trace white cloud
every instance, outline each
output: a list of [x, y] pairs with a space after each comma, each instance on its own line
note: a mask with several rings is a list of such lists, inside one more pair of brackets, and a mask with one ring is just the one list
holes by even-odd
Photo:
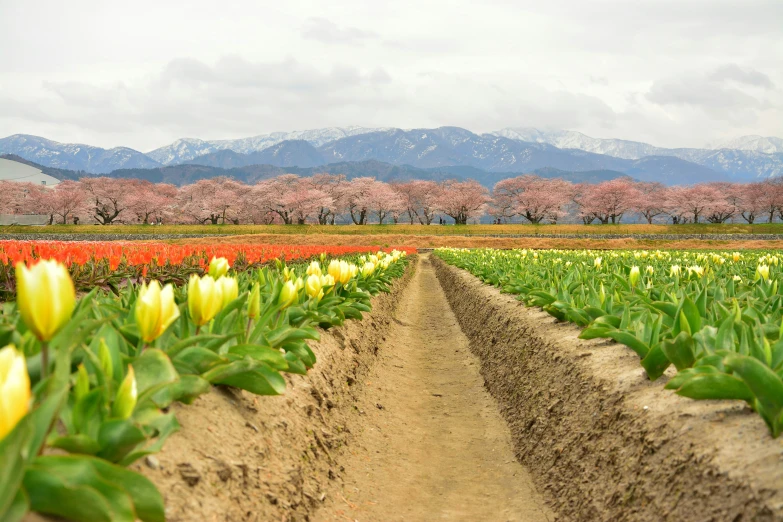
[[[21, 132], [42, 135], [61, 141], [81, 141], [103, 146], [125, 145], [147, 151], [184, 136], [214, 139], [337, 125], [424, 127], [455, 124], [480, 133], [511, 125], [575, 129], [590, 135], [651, 141], [662, 146], [693, 146], [742, 134], [783, 135], [783, 71], [776, 65], [783, 62], [783, 2], [776, 0], [640, 0], [634, 3], [623, 0], [553, 0], [549, 2], [447, 0], [382, 2], [297, 0], [272, 7], [262, 2], [240, 1], [217, 5], [207, 0], [194, 0], [186, 10], [175, 0], [138, 0], [133, 9], [112, 2], [39, 0], [34, 2], [0, 4], [0, 48], [7, 49], [0, 85], [0, 136]], [[35, 19], [36, 31], [30, 31], [27, 21]]]

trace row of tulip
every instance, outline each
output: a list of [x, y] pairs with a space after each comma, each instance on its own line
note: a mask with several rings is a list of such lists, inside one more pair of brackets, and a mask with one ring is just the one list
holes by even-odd
[[774, 438], [783, 431], [783, 297], [779, 283], [783, 258], [776, 252], [753, 251], [700, 253], [684, 251], [616, 251], [612, 252], [547, 250], [482, 250], [438, 249], [435, 254], [445, 261], [468, 271], [505, 292], [515, 294], [527, 305], [540, 307], [559, 320], [570, 321], [584, 328], [580, 335], [582, 339], [609, 338], [626, 345], [638, 354], [648, 377], [656, 381], [672, 364], [677, 372], [664, 386], [692, 399], [733, 399], [746, 401], [765, 421]]
[[[128, 280], [139, 282], [146, 279], [155, 279], [164, 283], [185, 284], [192, 273], [202, 273], [211, 258], [224, 258], [235, 268], [242, 270], [258, 267], [277, 259], [292, 261], [309, 259], [325, 253], [331, 256], [342, 256], [375, 251], [378, 247], [360, 246], [313, 246], [234, 244], [204, 244], [196, 242], [185, 245], [175, 245], [158, 242], [88, 242], [0, 241], [0, 300], [11, 300], [15, 294], [15, 265], [20, 262], [28, 264], [40, 259], [55, 260], [67, 266], [78, 291], [89, 291], [96, 286], [118, 293], [121, 286]], [[407, 253], [413, 253], [416, 249], [396, 248]]]
[[213, 258], [203, 274], [192, 274], [186, 285], [162, 284], [156, 280], [126, 286], [116, 294], [95, 288], [77, 301], [76, 288], [65, 265], [55, 260], [42, 260], [30, 266], [20, 261], [16, 266], [17, 300], [4, 306], [0, 320], [0, 378], [0, 521], [19, 521], [31, 510], [72, 520], [109, 521], [164, 521], [165, 513], [161, 495], [150, 481], [126, 466], [161, 449], [167, 438], [179, 428], [175, 415], [166, 411], [174, 401], [189, 403], [215, 385], [233, 386], [259, 395], [281, 394], [285, 389], [284, 373], [306, 374], [316, 360], [306, 341], [320, 338], [316, 327], [329, 328], [370, 310], [370, 297], [384, 290], [405, 270], [406, 254], [397, 250], [329, 260], [324, 252], [317, 261], [290, 266], [279, 260], [274, 265], [252, 270], [238, 270], [225, 258]]

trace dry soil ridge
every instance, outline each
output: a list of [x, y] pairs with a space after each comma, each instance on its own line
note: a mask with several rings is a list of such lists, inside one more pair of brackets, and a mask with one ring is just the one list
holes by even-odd
[[783, 439], [772, 439], [761, 419], [741, 403], [729, 401], [691, 401], [663, 389], [663, 382], [649, 383], [635, 355], [630, 349], [612, 342], [577, 340], [578, 327], [559, 322], [539, 309], [526, 308], [514, 298], [484, 284], [470, 274], [432, 258], [439, 279], [474, 353], [481, 359], [481, 372], [491, 393], [497, 399], [510, 426], [518, 459], [529, 469], [538, 487], [544, 491], [563, 520], [595, 521], [783, 521]]
[[421, 521], [438, 520], [547, 522], [555, 518], [535, 489], [528, 473], [515, 459], [509, 429], [500, 415], [497, 403], [484, 388], [477, 357], [470, 352], [468, 342], [449, 307], [429, 259], [424, 258], [416, 267], [416, 272], [401, 299], [394, 324], [358, 397], [358, 409], [348, 421], [354, 438], [340, 458], [345, 468], [344, 478], [313, 519], [319, 521], [358, 520], [362, 522]]

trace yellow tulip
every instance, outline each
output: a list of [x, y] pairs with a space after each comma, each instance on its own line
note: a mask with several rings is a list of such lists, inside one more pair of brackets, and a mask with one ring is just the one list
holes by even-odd
[[308, 277], [305, 284], [305, 290], [308, 296], [315, 298], [319, 297], [319, 294], [322, 295], [322, 291], [321, 276], [313, 274]]
[[222, 288], [215, 281], [211, 276], [207, 275], [200, 277], [194, 274], [191, 277], [188, 284], [188, 309], [191, 319], [199, 326], [203, 326], [213, 319], [223, 306]]
[[318, 261], [312, 261], [309, 265], [307, 269], [306, 273], [308, 276], [312, 275], [321, 276], [322, 272]]
[[368, 262], [363, 265], [363, 266], [361, 270], [362, 275], [366, 278], [371, 276], [375, 270], [375, 264], [372, 262]]
[[322, 288], [327, 286], [331, 287], [325, 292], [328, 293], [332, 291], [335, 284], [335, 280], [332, 276], [327, 274], [328, 275], [322, 275], [320, 279], [321, 286]]
[[161, 289], [160, 283], [153, 279], [148, 285], [142, 284], [135, 308], [135, 318], [143, 340], [147, 342], [151, 342], [158, 338], [181, 314], [175, 302], [173, 288], [170, 283]]
[[769, 281], [770, 274], [770, 270], [768, 265], [758, 265], [757, 268], [754, 280], [762, 279], [764, 282]]
[[358, 274], [359, 270], [358, 266], [354, 264], [350, 264], [349, 267], [349, 277], [342, 283], [346, 283], [350, 278], [354, 277]]
[[70, 276], [65, 266], [53, 260], [48, 261], [43, 260], [28, 269], [22, 261], [16, 264], [17, 304], [22, 318], [27, 326], [36, 336], [39, 340], [47, 342], [68, 322], [75, 307], [75, 289]]
[[212, 278], [216, 280], [225, 275], [226, 275], [230, 267], [230, 265], [227, 259], [223, 257], [217, 258], [213, 256], [213, 257], [209, 265], [208, 273]]
[[252, 319], [258, 319], [260, 315], [261, 306], [260, 283], [255, 283], [250, 293], [248, 300], [248, 317]]
[[131, 416], [136, 405], [138, 393], [133, 367], [129, 364], [127, 373], [117, 392], [112, 409], [112, 416], [123, 420], [127, 419]]
[[0, 349], [0, 441], [8, 434], [29, 411], [31, 392], [30, 381], [24, 356], [12, 344]]
[[298, 293], [294, 282], [289, 280], [284, 283], [280, 292], [278, 300], [278, 304], [285, 308], [293, 304], [297, 301], [298, 297]]
[[631, 287], [635, 287], [637, 284], [639, 280], [640, 276], [640, 268], [637, 266], [633, 266], [630, 271], [629, 276], [629, 282]]
[[327, 271], [329, 275], [333, 277], [335, 281], [340, 281], [341, 267], [341, 262], [335, 259], [331, 261], [328, 267]]
[[216, 284], [220, 289], [222, 296], [222, 309], [238, 297], [238, 281], [234, 278], [226, 277], [217, 278]]

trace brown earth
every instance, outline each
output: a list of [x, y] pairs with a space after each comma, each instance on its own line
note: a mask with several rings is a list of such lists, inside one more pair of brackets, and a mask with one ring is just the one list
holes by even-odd
[[599, 522], [604, 521], [783, 521], [783, 439], [772, 439], [762, 419], [738, 401], [695, 401], [680, 397], [662, 388], [667, 376], [655, 383], [648, 381], [633, 351], [610, 341], [578, 341], [579, 328], [558, 321], [539, 309], [526, 308], [513, 298], [487, 286], [469, 274], [434, 259], [438, 277], [474, 353], [481, 358], [481, 373], [511, 428], [516, 454], [563, 520]]
[[176, 412], [183, 429], [168, 440], [163, 450], [152, 459], [133, 466], [154, 481], [164, 495], [167, 517], [170, 522], [211, 521], [228, 521], [307, 520], [311, 512], [325, 500], [328, 484], [342, 473], [334, 455], [348, 440], [347, 415], [353, 407], [354, 384], [361, 383], [375, 360], [378, 348], [388, 336], [393, 325], [391, 318], [412, 274], [410, 268], [406, 275], [395, 283], [392, 292], [372, 298], [373, 310], [360, 321], [348, 321], [344, 326], [321, 333], [321, 341], [310, 344], [317, 356], [316, 366], [305, 376], [287, 376], [287, 391], [283, 396], [259, 397], [240, 390], [215, 388], [191, 405], [175, 405]]
[[418, 263], [416, 272], [397, 309], [395, 323], [371, 370], [349, 423], [353, 438], [340, 460], [346, 471], [334, 493], [328, 495], [325, 505], [313, 518], [317, 521], [359, 520], [363, 522], [448, 520], [545, 522], [554, 518], [536, 491], [526, 470], [515, 460], [508, 427], [500, 416], [497, 405], [486, 390], [478, 369], [480, 361], [469, 351], [468, 342], [451, 311], [429, 260]]
[[[364, 246], [381, 246], [386, 247], [401, 246], [421, 248], [455, 247], [466, 248], [488, 247], [505, 249], [516, 248], [550, 249], [554, 248], [579, 250], [586, 249], [704, 249], [708, 250], [783, 249], [783, 241], [750, 240], [746, 241], [690, 240], [640, 240], [624, 238], [599, 240], [594, 239], [544, 238], [502, 238], [459, 236], [430, 236], [399, 234], [367, 235], [315, 234], [252, 234], [254, 235], [220, 236], [207, 239], [210, 243], [221, 244], [274, 244], [307, 245]], [[193, 243], [194, 239], [178, 239], [169, 241], [174, 244], [186, 244]]]

